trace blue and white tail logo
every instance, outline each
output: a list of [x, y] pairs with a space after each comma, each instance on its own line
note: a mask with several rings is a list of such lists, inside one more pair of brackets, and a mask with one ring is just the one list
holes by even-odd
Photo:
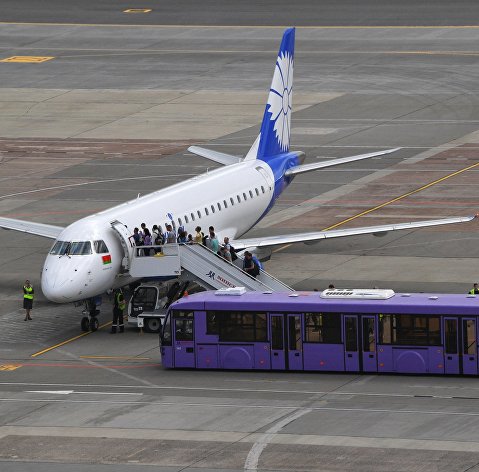
[[276, 63], [267, 103], [261, 127], [257, 156], [258, 159], [267, 160], [266, 158], [281, 154], [289, 151], [291, 130], [292, 97], [293, 87], [294, 51], [295, 35], [295, 29], [291, 28], [286, 30], [283, 36]]

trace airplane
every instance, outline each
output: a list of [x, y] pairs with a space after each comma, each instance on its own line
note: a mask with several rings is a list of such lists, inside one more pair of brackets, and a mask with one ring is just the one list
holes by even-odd
[[[273, 77], [267, 100], [259, 134], [244, 158], [194, 146], [187, 148], [190, 152], [221, 164], [221, 167], [176, 184], [107, 209], [78, 220], [66, 227], [62, 227], [8, 218], [0, 218], [0, 227], [32, 234], [52, 239], [54, 243], [45, 260], [41, 274], [41, 288], [46, 298], [56, 303], [85, 302], [89, 307], [89, 318], [82, 319], [82, 330], [97, 330], [98, 324], [95, 299], [106, 292], [131, 283], [135, 280], [122, 269], [122, 262], [133, 250], [130, 238], [134, 227], [144, 221], [149, 228], [154, 224], [182, 226], [190, 232], [199, 224], [203, 227], [214, 226], [218, 237], [229, 236], [236, 250], [248, 249], [263, 250], [281, 244], [318, 241], [322, 239], [367, 234], [380, 234], [384, 232], [472, 221], [476, 216], [458, 217], [356, 228], [241, 239], [242, 235], [249, 231], [269, 212], [280, 195], [291, 184], [295, 175], [392, 153], [399, 148], [306, 164], [304, 152], [290, 150], [294, 58], [295, 28], [288, 28], [284, 33], [275, 63]], [[196, 198], [183, 198], [186, 193]]]

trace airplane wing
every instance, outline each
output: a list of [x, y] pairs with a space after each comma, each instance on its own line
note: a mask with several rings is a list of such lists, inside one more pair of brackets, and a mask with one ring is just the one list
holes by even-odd
[[52, 239], [56, 239], [61, 232], [65, 228], [57, 226], [39, 223], [25, 221], [16, 219], [0, 217], [0, 228], [18, 231], [36, 235]]
[[335, 159], [326, 161], [300, 165], [288, 169], [285, 173], [286, 176], [291, 176], [320, 169], [338, 165], [370, 158], [373, 157], [380, 156], [392, 153], [402, 148], [394, 148], [394, 149], [358, 155]]
[[209, 159], [213, 161], [221, 164], [226, 165], [237, 164], [243, 160], [239, 157], [211, 150], [197, 146], [189, 146], [188, 151], [196, 155]]
[[233, 240], [231, 243], [236, 250], [240, 250], [253, 247], [264, 247], [301, 242], [305, 243], [318, 241], [322, 239], [326, 239], [365, 234], [381, 235], [390, 231], [419, 228], [440, 225], [473, 221], [478, 215], [467, 217], [454, 217], [434, 220], [430, 220], [392, 224], [346, 229], [301, 233], [253, 238]]

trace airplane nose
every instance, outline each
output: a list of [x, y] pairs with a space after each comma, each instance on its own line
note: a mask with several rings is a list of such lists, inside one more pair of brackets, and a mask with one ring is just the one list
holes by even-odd
[[73, 284], [69, 283], [67, 284], [66, 280], [58, 280], [58, 275], [54, 274], [53, 272], [49, 273], [44, 271], [42, 275], [41, 282], [41, 288], [44, 295], [48, 300], [58, 303], [63, 303], [71, 301], [73, 298], [73, 292], [68, 288], [73, 288]]

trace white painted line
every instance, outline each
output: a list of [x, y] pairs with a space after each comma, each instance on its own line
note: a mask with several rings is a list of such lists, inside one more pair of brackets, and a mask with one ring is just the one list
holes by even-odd
[[78, 394], [106, 395], [138, 395], [142, 397], [143, 393], [129, 392], [107, 392], [85, 391], [64, 390], [52, 391], [45, 391], [36, 390], [32, 391], [25, 391], [25, 393], [51, 394], [63, 395]]
[[286, 426], [302, 416], [313, 411], [310, 409], [303, 409], [287, 416], [277, 422], [264, 433], [253, 445], [245, 461], [244, 468], [246, 470], [256, 471], [258, 466], [260, 455], [266, 447], [274, 438], [277, 433]]

